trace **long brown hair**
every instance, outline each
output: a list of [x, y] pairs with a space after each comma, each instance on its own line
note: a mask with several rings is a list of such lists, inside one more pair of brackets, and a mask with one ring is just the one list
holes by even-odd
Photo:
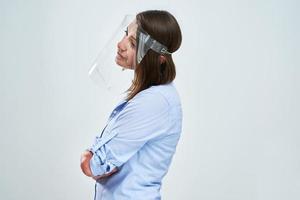
[[[150, 49], [139, 64], [137, 64], [135, 70], [134, 74], [134, 78], [130, 87], [127, 91], [127, 101], [133, 98], [137, 93], [150, 87], [150, 86], [170, 83], [174, 80], [176, 76], [176, 72], [175, 65], [172, 58], [172, 55], [165, 54], [165, 62], [161, 63], [159, 57], [161, 55], [151, 49]], [[181, 31], [177, 21], [173, 15], [166, 11], [158, 10], [148, 10], [140, 13], [136, 15], [136, 21], [139, 27], [146, 31], [151, 37], [167, 47], [169, 52], [173, 53], [180, 47], [182, 39]], [[138, 43], [138, 37], [137, 40]]]

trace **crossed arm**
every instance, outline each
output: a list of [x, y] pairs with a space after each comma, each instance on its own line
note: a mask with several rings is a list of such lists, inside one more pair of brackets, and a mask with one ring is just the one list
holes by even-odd
[[93, 175], [90, 168], [90, 159], [92, 158], [93, 154], [91, 151], [86, 150], [82, 153], [80, 161], [81, 162], [80, 166], [82, 171], [86, 176], [91, 177], [95, 180], [96, 180], [107, 177], [111, 175], [117, 171], [117, 168], [114, 169], [109, 173], [97, 176], [93, 176]]

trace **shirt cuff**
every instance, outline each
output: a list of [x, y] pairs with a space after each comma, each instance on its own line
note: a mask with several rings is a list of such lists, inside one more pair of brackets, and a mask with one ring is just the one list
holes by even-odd
[[109, 173], [116, 167], [115, 165], [108, 161], [103, 162], [98, 155], [94, 153], [90, 161], [90, 168], [93, 176], [97, 176], [102, 175]]

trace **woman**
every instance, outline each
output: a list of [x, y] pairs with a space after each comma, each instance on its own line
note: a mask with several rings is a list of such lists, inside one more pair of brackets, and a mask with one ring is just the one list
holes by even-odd
[[118, 44], [116, 63], [125, 68], [134, 69], [134, 78], [131, 86], [127, 91], [127, 98], [116, 106], [109, 118], [109, 120], [100, 137], [97, 137], [91, 148], [83, 152], [81, 159], [81, 168], [84, 174], [96, 180], [95, 191], [95, 199], [111, 200], [115, 199], [120, 200], [124, 199], [151, 200], [161, 199], [160, 193], [161, 181], [167, 172], [176, 149], [177, 144], [180, 137], [182, 124], [182, 115], [180, 99], [173, 83], [176, 75], [175, 66], [172, 59], [172, 54], [180, 47], [182, 38], [180, 28], [175, 18], [169, 12], [153, 10], [142, 12], [136, 15], [136, 19], [127, 27], [126, 34]]

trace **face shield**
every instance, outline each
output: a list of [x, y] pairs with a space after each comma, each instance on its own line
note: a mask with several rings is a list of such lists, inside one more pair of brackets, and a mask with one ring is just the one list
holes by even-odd
[[[137, 25], [134, 15], [126, 15], [110, 39], [100, 53], [89, 71], [90, 78], [98, 85], [107, 89], [115, 95], [120, 95], [126, 91], [130, 86], [134, 77], [134, 71], [135, 69], [150, 49], [162, 55], [171, 54], [165, 46], [151, 37], [147, 32]], [[125, 69], [133, 69], [131, 70], [123, 70]]]
[[[134, 72], [133, 70], [125, 70], [126, 68], [131, 69], [135, 68], [132, 66], [126, 65], [126, 58], [134, 59], [130, 57], [132, 54], [136, 54], [135, 47], [133, 52], [129, 56], [124, 54], [128, 51], [127, 46], [122, 47], [124, 51], [123, 53], [123, 57], [120, 57], [118, 47], [119, 42], [121, 41], [126, 45], [124, 40], [126, 36], [125, 33], [129, 25], [134, 21], [135, 17], [134, 15], [126, 15], [118, 26], [113, 33], [111, 38], [107, 41], [103, 49], [102, 49], [93, 63], [89, 71], [89, 76], [96, 85], [100, 87], [100, 89], [106, 89], [114, 95], [120, 96], [129, 88], [133, 78]], [[122, 58], [123, 63], [120, 63], [121, 58]], [[125, 65], [120, 67], [120, 64]]]

